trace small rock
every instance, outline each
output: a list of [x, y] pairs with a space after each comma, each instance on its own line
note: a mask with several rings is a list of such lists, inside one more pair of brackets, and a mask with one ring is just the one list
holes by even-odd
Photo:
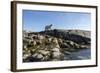
[[58, 41], [60, 44], [64, 42], [63, 41], [62, 39], [58, 39]]
[[60, 48], [59, 44], [55, 44], [55, 47]]
[[55, 52], [59, 52], [60, 51], [59, 48], [53, 48], [52, 51]]
[[45, 39], [44, 38], [44, 36], [40, 35], [38, 35], [38, 39], [41, 40]]
[[70, 44], [73, 45], [74, 45], [74, 42], [70, 41]]
[[69, 55], [71, 54], [71, 53], [67, 51], [64, 52]]
[[57, 38], [53, 38], [52, 41], [53, 43], [58, 44], [58, 42]]
[[34, 39], [33, 43], [34, 47], [36, 45], [36, 41]]
[[37, 39], [37, 35], [34, 35], [34, 34], [30, 37], [33, 39]]
[[36, 44], [38, 45], [42, 44], [42, 41], [40, 40], [36, 40]]
[[23, 59], [25, 59], [29, 57], [31, 55], [29, 54], [24, 54], [23, 57]]
[[49, 51], [41, 50], [38, 51], [38, 52], [44, 55], [50, 54], [49, 53]]
[[47, 61], [49, 58], [49, 56], [45, 56], [41, 59], [44, 61]]
[[52, 59], [52, 61], [58, 61], [58, 59]]
[[24, 48], [27, 48], [27, 45], [24, 45]]
[[37, 57], [38, 58], [40, 59], [44, 57], [43, 56], [42, 54], [38, 54]]
[[35, 57], [39, 54], [37, 53], [36, 53], [31, 56]]
[[52, 40], [52, 38], [48, 38], [48, 42], [51, 42]]
[[61, 54], [60, 52], [53, 52], [52, 55], [53, 53], [53, 58], [55, 58], [59, 59]]
[[62, 48], [69, 48], [69, 45], [66, 43], [61, 43], [60, 46]]

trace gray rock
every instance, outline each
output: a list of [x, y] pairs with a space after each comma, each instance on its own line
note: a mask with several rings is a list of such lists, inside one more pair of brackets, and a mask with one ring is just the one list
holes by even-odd
[[38, 53], [36, 53], [31, 56], [33, 57], [37, 57]]
[[49, 60], [49, 56], [47, 56], [49, 55], [45, 56], [41, 59], [44, 61], [45, 61]]
[[39, 40], [43, 40], [45, 37], [41, 35], [38, 35], [38, 38]]
[[38, 45], [42, 44], [42, 40], [36, 40], [36, 44]]
[[48, 42], [51, 42], [52, 40], [52, 38], [48, 38]]
[[53, 38], [52, 41], [52, 43], [58, 44], [58, 42], [57, 38]]
[[58, 59], [54, 58], [56, 59], [52, 59], [52, 61], [58, 61]]
[[44, 57], [43, 56], [42, 54], [38, 54], [37, 57], [38, 58], [40, 59]]
[[60, 48], [59, 44], [55, 44], [55, 47]]
[[24, 54], [23, 57], [23, 59], [27, 59], [31, 54]]
[[53, 57], [54, 58], [55, 58], [59, 59], [61, 55], [61, 53], [59, 52], [54, 52], [52, 53]]
[[47, 55], [51, 52], [43, 50], [39, 50], [38, 52], [44, 55]]
[[58, 43], [60, 44], [64, 42], [63, 41], [62, 39], [58, 39]]
[[70, 55], [71, 53], [69, 51], [65, 51], [65, 55], [66, 54]]
[[27, 45], [24, 45], [24, 48], [27, 48]]
[[60, 52], [59, 48], [53, 48], [52, 51], [55, 52]]
[[70, 46], [66, 43], [61, 43], [60, 46], [62, 48], [70, 48]]

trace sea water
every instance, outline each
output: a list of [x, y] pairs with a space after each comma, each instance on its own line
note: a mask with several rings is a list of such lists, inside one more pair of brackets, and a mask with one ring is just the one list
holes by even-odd
[[71, 54], [67, 55], [69, 54], [65, 54], [65, 55], [64, 59], [67, 60], [78, 60], [91, 59], [91, 49], [83, 49], [75, 52], [71, 52]]

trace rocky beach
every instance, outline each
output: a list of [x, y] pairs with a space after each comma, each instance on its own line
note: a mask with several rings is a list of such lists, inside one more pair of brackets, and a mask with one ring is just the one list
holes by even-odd
[[[23, 62], [34, 62], [49, 61], [55, 61], [70, 60], [75, 60], [90, 59], [90, 55], [89, 51], [90, 53], [91, 47], [90, 47], [91, 42], [91, 38], [90, 31], [80, 30], [70, 30], [55, 29], [46, 31], [34, 32], [29, 32], [23, 31]], [[88, 50], [89, 52], [86, 52], [86, 56], [85, 54], [84, 56], [85, 52], [84, 54], [85, 51], [83, 50]], [[82, 53], [83, 55], [81, 55]]]

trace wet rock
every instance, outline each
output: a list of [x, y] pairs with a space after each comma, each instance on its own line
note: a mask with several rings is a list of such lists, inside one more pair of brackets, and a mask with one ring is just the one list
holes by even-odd
[[65, 51], [64, 53], [70, 55], [71, 53], [69, 51]]

